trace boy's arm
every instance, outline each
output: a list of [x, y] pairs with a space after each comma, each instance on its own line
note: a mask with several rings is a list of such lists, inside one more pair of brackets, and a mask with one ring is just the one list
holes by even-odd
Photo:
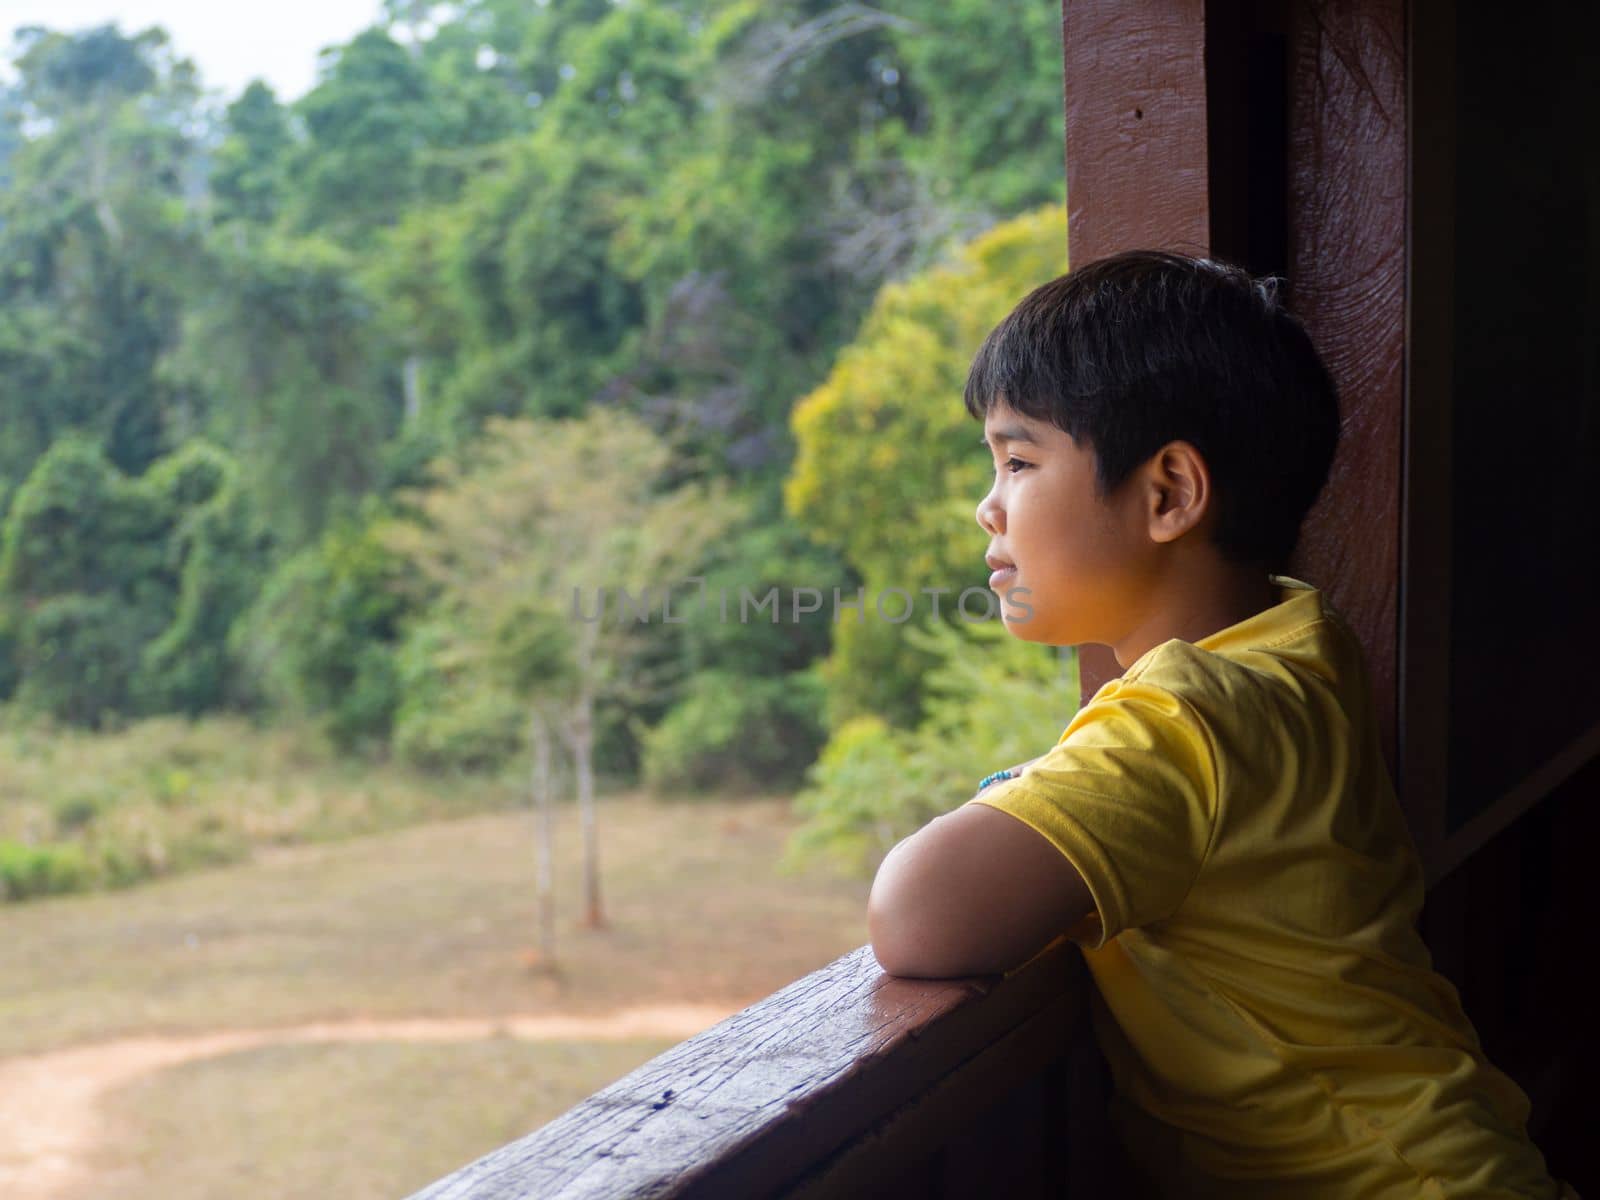
[[868, 899], [869, 937], [880, 966], [891, 975], [927, 978], [944, 978], [1003, 973], [1023, 963], [1096, 909], [1089, 889], [1069, 860], [1041, 834], [1011, 815], [982, 804], [969, 804], [937, 818], [894, 847], [880, 865]]

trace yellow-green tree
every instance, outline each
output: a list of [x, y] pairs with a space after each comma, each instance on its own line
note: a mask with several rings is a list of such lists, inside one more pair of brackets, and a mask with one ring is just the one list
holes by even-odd
[[[382, 542], [412, 563], [433, 589], [428, 651], [464, 690], [497, 690], [523, 704], [544, 847], [549, 839], [551, 733], [560, 735], [572, 759], [584, 836], [585, 924], [605, 926], [600, 893], [593, 762], [596, 707], [659, 686], [648, 668], [651, 645], [665, 633], [656, 615], [640, 621], [638, 605], [626, 612], [604, 604], [604, 591], [625, 588], [636, 597], [648, 590], [659, 600], [668, 586], [700, 573], [706, 554], [740, 516], [724, 484], [668, 483], [673, 461], [667, 445], [639, 421], [620, 411], [595, 409], [571, 420], [494, 419], [466, 459], [440, 461], [432, 470], [433, 485], [405, 497], [414, 514], [381, 530]], [[540, 872], [546, 960], [553, 956], [549, 910], [549, 856], [545, 848]]]
[[948, 589], [940, 595], [942, 615], [952, 616], [962, 589], [985, 585], [985, 536], [973, 517], [993, 467], [961, 398], [969, 363], [984, 337], [1028, 291], [1067, 269], [1065, 208], [1052, 204], [1003, 223], [961, 249], [950, 262], [881, 289], [856, 339], [838, 357], [828, 377], [796, 406], [791, 420], [798, 453], [784, 489], [787, 509], [819, 541], [837, 547], [864, 580], [868, 596], [864, 619], [846, 616], [836, 628], [835, 644], [827, 666], [830, 726], [863, 714], [884, 716], [901, 726], [913, 724], [920, 711], [917, 683], [933, 661], [904, 635], [905, 627], [880, 619], [870, 598], [887, 589], [901, 589], [916, 599], [914, 624], [931, 617], [933, 598], [921, 589]]

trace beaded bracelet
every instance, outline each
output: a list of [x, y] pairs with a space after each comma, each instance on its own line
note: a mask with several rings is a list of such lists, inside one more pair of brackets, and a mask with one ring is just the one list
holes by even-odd
[[978, 790], [981, 791], [992, 783], [1002, 780], [1016, 778], [1015, 773], [1008, 769], [995, 772], [983, 778], [978, 785]]

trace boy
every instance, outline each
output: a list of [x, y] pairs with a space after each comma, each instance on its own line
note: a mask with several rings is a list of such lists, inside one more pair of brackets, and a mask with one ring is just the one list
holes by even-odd
[[1282, 574], [1334, 457], [1340, 425], [1336, 389], [1301, 325], [1278, 304], [1274, 285], [1213, 261], [1137, 251], [1101, 260], [1033, 290], [987, 338], [971, 366], [964, 397], [995, 459], [995, 482], [976, 510], [1009, 631], [1048, 645], [1108, 644], [1124, 670], [1074, 716], [1056, 746], [896, 846], [881, 864], [869, 900], [869, 932], [880, 965], [896, 976], [949, 977], [1010, 971], [1063, 936], [1079, 944], [1095, 983], [1093, 1023], [1116, 1085], [1112, 1119], [1153, 1195], [1344, 1198], [1565, 1196], [1524, 1132], [1530, 1104], [1516, 1084], [1486, 1061], [1453, 987], [1435, 972], [1414, 924], [1425, 890], [1417, 856], [1385, 767], [1359, 643], [1317, 588]]

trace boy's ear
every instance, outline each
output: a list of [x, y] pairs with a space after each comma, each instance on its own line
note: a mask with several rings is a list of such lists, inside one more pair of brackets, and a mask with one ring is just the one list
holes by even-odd
[[1209, 472], [1199, 451], [1188, 441], [1176, 440], [1161, 448], [1146, 465], [1148, 503], [1147, 516], [1150, 536], [1157, 542], [1175, 541], [1202, 523], [1213, 506]]

